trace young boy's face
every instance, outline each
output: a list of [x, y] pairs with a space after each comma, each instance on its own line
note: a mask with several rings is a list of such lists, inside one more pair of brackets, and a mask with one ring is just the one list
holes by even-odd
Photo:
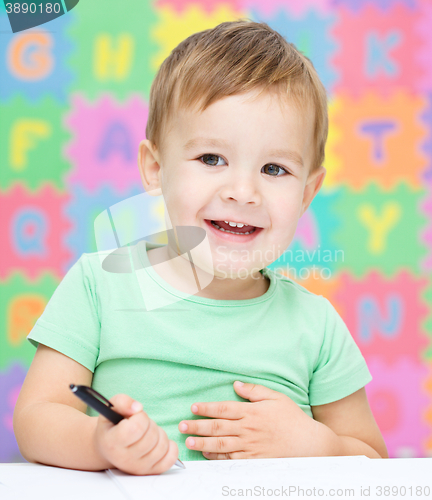
[[[222, 278], [256, 279], [259, 270], [275, 261], [286, 250], [293, 238], [298, 221], [320, 188], [326, 172], [323, 166], [309, 176], [314, 149], [313, 140], [314, 116], [311, 110], [300, 111], [288, 101], [281, 102], [273, 92], [267, 92], [254, 99], [256, 92], [222, 98], [201, 113], [191, 110], [178, 112], [170, 122], [167, 135], [163, 139], [164, 147], [162, 151], [154, 150], [149, 140], [141, 141], [139, 163], [144, 186], [147, 191], [161, 188], [173, 226], [197, 226], [205, 229], [211, 246], [215, 276]], [[213, 227], [210, 221], [229, 221], [243, 223], [258, 227], [251, 236], [231, 235]]]

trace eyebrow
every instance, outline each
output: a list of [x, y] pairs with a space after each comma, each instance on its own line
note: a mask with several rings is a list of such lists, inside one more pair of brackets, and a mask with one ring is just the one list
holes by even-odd
[[[183, 147], [186, 152], [200, 145], [208, 147], [223, 147], [228, 146], [226, 142], [222, 140], [214, 138], [206, 138], [199, 137], [188, 140]], [[297, 152], [285, 149], [278, 148], [276, 149], [272, 149], [265, 152], [270, 156], [281, 158], [286, 158], [295, 163], [302, 168], [304, 168], [303, 157]]]

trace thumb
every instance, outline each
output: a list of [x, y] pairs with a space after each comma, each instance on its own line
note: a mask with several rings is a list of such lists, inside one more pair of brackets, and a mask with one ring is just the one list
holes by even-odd
[[244, 383], [237, 381], [234, 384], [234, 389], [238, 395], [245, 399], [249, 399], [250, 401], [255, 402], [265, 400], [271, 400], [278, 399], [280, 393], [262, 385], [249, 383]]
[[[109, 400], [113, 405], [112, 410], [118, 413], [127, 418], [143, 410], [142, 404], [125, 394], [116, 394]], [[99, 416], [109, 422], [110, 421], [101, 415]]]

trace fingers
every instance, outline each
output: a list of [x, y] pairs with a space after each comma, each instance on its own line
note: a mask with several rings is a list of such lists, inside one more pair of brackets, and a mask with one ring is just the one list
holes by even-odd
[[217, 453], [229, 453], [236, 452], [242, 449], [243, 444], [242, 440], [238, 437], [233, 436], [217, 437], [209, 437], [203, 438], [194, 436], [187, 438], [185, 442], [186, 446], [190, 449], [204, 452]]
[[182, 433], [203, 436], [238, 436], [240, 432], [241, 428], [238, 420], [210, 419], [199, 419], [197, 420], [184, 420], [180, 422], [178, 428]]
[[211, 460], [230, 460], [228, 459], [235, 460], [251, 458], [253, 458], [247, 454], [243, 451], [237, 451], [239, 452], [227, 453], [217, 453], [203, 452], [203, 455], [206, 459]]
[[[127, 418], [142, 410], [142, 404], [136, 401], [128, 395], [124, 394], [118, 394], [109, 399], [114, 406], [112, 408], [115, 412]], [[99, 425], [106, 431], [107, 431], [115, 426], [112, 422], [103, 416], [104, 415], [99, 414], [98, 417], [99, 421]], [[138, 408], [135, 407], [135, 404], [138, 405]], [[122, 421], [117, 425], [124, 423]]]
[[160, 427], [143, 411], [132, 407], [133, 399], [124, 394], [119, 394], [111, 398], [114, 410], [126, 417], [115, 425], [100, 415], [95, 431], [95, 442], [96, 448], [103, 457], [120, 470], [132, 474], [138, 475], [159, 474], [166, 471], [174, 464], [178, 457], [178, 448], [176, 443], [169, 440], [165, 431]]
[[232, 401], [225, 401], [221, 402], [215, 402], [195, 403], [190, 407], [193, 414], [215, 418], [234, 419], [242, 419], [249, 410], [250, 409], [245, 409], [245, 405], [253, 405], [253, 403]]
[[118, 413], [127, 418], [140, 411], [143, 409], [142, 404], [125, 394], [117, 394], [110, 399], [113, 404], [112, 410]]
[[145, 412], [141, 411], [132, 416], [121, 421], [109, 430], [110, 438], [117, 442], [121, 442], [123, 446], [127, 448], [144, 438], [149, 441], [149, 446], [153, 447], [153, 442], [157, 440], [158, 433], [157, 432], [157, 424], [152, 420], [148, 416]]
[[111, 439], [122, 439], [127, 447], [142, 437], [150, 424], [150, 420], [146, 413], [142, 409], [142, 404], [125, 394], [117, 394], [110, 399], [114, 406], [111, 408], [115, 411], [125, 417], [125, 418], [115, 425], [101, 414], [98, 416], [100, 428], [108, 433]]
[[128, 448], [128, 457], [130, 470], [135, 471], [134, 474], [140, 475], [159, 474], [167, 470], [173, 466], [178, 457], [178, 447], [176, 443], [168, 439], [167, 435], [164, 430], [156, 425], [155, 430], [157, 435], [154, 446], [149, 445], [148, 441], [143, 439]]
[[168, 450], [166, 454], [157, 462], [153, 466], [151, 474], [160, 474], [171, 468], [175, 463], [178, 457], [179, 453], [177, 444], [174, 441], [170, 440], [168, 442]]
[[[159, 474], [169, 469], [175, 462], [178, 457], [178, 448], [175, 442], [169, 441], [166, 432], [142, 412], [128, 419], [125, 419], [105, 433], [105, 443], [102, 448], [106, 451], [104, 456], [116, 467], [125, 472], [136, 475]], [[147, 430], [145, 432], [142, 426], [143, 420], [141, 420], [142, 415], [149, 421]]]

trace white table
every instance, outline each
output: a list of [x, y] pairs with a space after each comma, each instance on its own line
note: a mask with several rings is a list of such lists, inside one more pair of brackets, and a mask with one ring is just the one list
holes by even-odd
[[347, 499], [380, 499], [393, 498], [425, 500], [432, 499], [432, 458], [370, 459], [364, 456], [348, 457], [330, 457], [204, 461], [185, 461], [186, 469], [174, 467], [160, 475], [148, 476], [135, 476], [126, 474], [116, 469], [99, 472], [78, 471], [34, 464], [0, 464], [0, 500], [95, 500], [158, 500], [162, 499], [185, 500], [207, 500], [229, 498], [314, 498], [333, 497]]

